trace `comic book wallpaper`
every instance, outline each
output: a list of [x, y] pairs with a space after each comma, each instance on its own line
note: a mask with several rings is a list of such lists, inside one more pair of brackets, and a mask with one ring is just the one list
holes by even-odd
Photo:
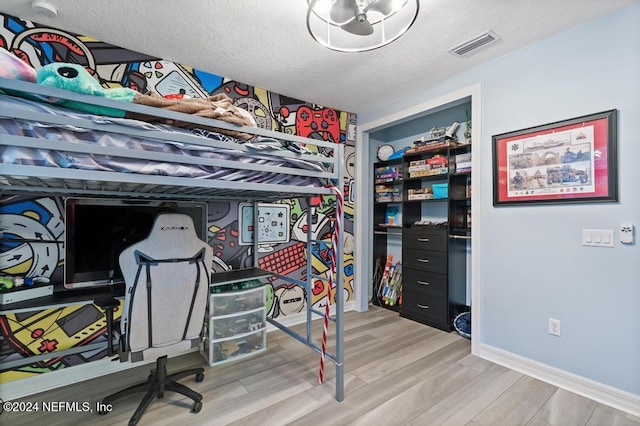
[[[0, 47], [10, 51], [36, 68], [52, 62], [70, 62], [82, 64], [99, 79], [105, 88], [128, 87], [143, 92], [152, 89], [161, 94], [183, 93], [193, 97], [224, 93], [233, 99], [235, 105], [249, 111], [261, 128], [345, 144], [346, 164], [344, 188], [345, 211], [344, 272], [344, 293], [346, 302], [353, 299], [353, 195], [356, 115], [350, 113], [312, 104], [178, 64], [106, 44], [97, 40], [0, 14]], [[214, 250], [214, 269], [220, 271], [253, 266], [254, 255], [258, 256], [260, 266], [301, 280], [306, 279], [306, 243], [307, 217], [311, 214], [314, 240], [331, 241], [330, 219], [335, 215], [335, 196], [294, 199], [259, 205], [259, 216], [283, 215], [289, 219], [281, 224], [283, 237], [265, 241], [254, 254], [249, 218], [253, 218], [253, 205], [233, 202], [208, 202], [208, 241]], [[28, 357], [52, 353], [52, 358], [9, 369], [0, 369], [0, 384], [88, 362], [106, 356], [106, 350], [91, 351], [69, 356], [55, 356], [54, 352], [105, 340], [106, 322], [103, 311], [92, 304], [0, 315], [0, 363], [15, 361]], [[64, 262], [64, 194], [40, 196], [32, 195], [0, 197], [0, 227], [3, 232], [0, 254], [0, 274], [14, 276], [46, 276], [53, 283], [62, 283]], [[306, 308], [305, 288], [275, 279], [268, 287], [268, 311], [270, 318], [297, 314]], [[312, 267], [314, 275], [326, 275], [330, 267], [328, 247], [320, 243], [313, 246]], [[311, 301], [316, 308], [324, 307], [327, 302], [326, 281], [319, 280], [312, 285]], [[336, 114], [340, 120], [327, 127], [317, 125], [324, 112]], [[116, 321], [120, 316], [119, 308], [115, 313]]]

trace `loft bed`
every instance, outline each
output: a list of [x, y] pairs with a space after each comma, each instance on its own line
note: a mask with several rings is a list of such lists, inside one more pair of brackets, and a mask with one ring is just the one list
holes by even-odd
[[[19, 80], [0, 78], [0, 155], [3, 161], [0, 176], [0, 196], [30, 193], [68, 196], [121, 197], [211, 201], [230, 200], [260, 202], [323, 195], [334, 195], [335, 187], [341, 188], [343, 184], [344, 149], [341, 144], [306, 138], [163, 109], [87, 95]], [[311, 315], [325, 315], [311, 306], [312, 280], [327, 278], [311, 274], [312, 246], [320, 242], [313, 240], [311, 233], [313, 227], [310, 222], [307, 227], [307, 267], [306, 282], [271, 272], [274, 276], [306, 288], [307, 298], [307, 332], [304, 336], [270, 318], [270, 323], [320, 354], [322, 348], [313, 341], [311, 334]], [[335, 399], [342, 401], [344, 397], [343, 340], [344, 291], [336, 291], [335, 315], [329, 319], [335, 323], [335, 353], [326, 353], [326, 358], [335, 364], [336, 371]], [[47, 101], [60, 99], [127, 111], [142, 117], [153, 117], [153, 122], [101, 116], [67, 109]], [[336, 271], [343, 269], [343, 214], [336, 214], [335, 224], [338, 234], [335, 239]], [[258, 268], [258, 246], [260, 242], [257, 236], [254, 240], [254, 268], [259, 275], [265, 272]], [[334, 286], [340, 290], [343, 286], [342, 274], [337, 273]], [[179, 127], [155, 122], [181, 123]], [[251, 274], [252, 270], [239, 270], [238, 274]], [[254, 220], [256, 224], [258, 209], [254, 207]], [[243, 135], [242, 139], [231, 135]]]
[[[7, 89], [12, 93], [35, 95], [50, 99], [65, 99], [119, 109], [146, 116], [190, 124], [207, 134], [208, 138], [201, 137], [186, 129], [160, 124], [80, 113], [48, 103], [40, 103], [18, 96], [0, 95], [0, 107], [2, 142], [3, 180], [0, 184], [0, 190], [16, 189], [52, 192], [61, 189], [78, 194], [101, 192], [159, 197], [169, 192], [173, 198], [204, 199], [232, 197], [236, 199], [253, 198], [273, 199], [308, 194], [331, 194], [326, 187], [336, 180], [340, 158], [336, 154], [337, 144], [213, 120], [166, 110], [90, 96], [22, 81], [0, 78], [0, 90]], [[240, 132], [256, 136], [247, 141], [228, 136], [222, 132]], [[292, 151], [313, 146], [329, 155]], [[208, 132], [213, 127], [220, 132]]]

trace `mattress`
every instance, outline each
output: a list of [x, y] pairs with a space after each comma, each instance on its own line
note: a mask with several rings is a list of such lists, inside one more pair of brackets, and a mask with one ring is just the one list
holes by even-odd
[[[60, 124], [10, 117], [0, 113], [0, 134], [24, 136], [50, 142], [51, 148], [20, 146], [0, 146], [0, 155], [3, 164], [25, 165], [83, 170], [92, 170], [151, 175], [286, 185], [322, 187], [329, 183], [327, 179], [317, 178], [318, 172], [327, 172], [327, 168], [322, 162], [303, 159], [306, 147], [291, 142], [283, 143], [278, 140], [261, 136], [245, 141], [217, 132], [201, 129], [185, 129], [162, 124], [151, 123], [130, 119], [107, 117], [77, 112], [51, 104], [0, 94], [0, 110], [11, 110], [13, 114], [23, 117], [29, 112], [42, 113], [55, 116], [86, 119], [99, 125], [116, 125], [121, 129], [132, 129], [126, 133], [89, 129], [70, 124]], [[118, 150], [116, 154], [111, 149], [109, 155], [86, 152], [94, 145]], [[153, 133], [169, 134], [173, 139], [189, 140], [189, 143], [154, 139]], [[73, 143], [73, 150], [60, 149], [60, 142]], [[158, 154], [170, 154], [171, 161], [157, 161]], [[224, 148], [207, 146], [207, 141], [223, 142]], [[291, 174], [287, 168], [306, 171], [307, 176]], [[264, 166], [276, 167], [266, 172]], [[235, 149], [232, 145], [241, 145], [243, 149]], [[284, 152], [297, 154], [280, 156]], [[181, 138], [177, 135], [186, 135], [190, 138]], [[201, 160], [193, 161], [194, 156]]]

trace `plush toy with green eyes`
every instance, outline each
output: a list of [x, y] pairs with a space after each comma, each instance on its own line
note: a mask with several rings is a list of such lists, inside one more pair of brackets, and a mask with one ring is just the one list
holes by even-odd
[[[105, 89], [82, 65], [66, 63], [51, 63], [41, 68], [37, 73], [37, 82], [41, 85], [63, 89], [83, 94], [102, 97], [131, 103], [137, 93], [135, 90], [123, 87]], [[116, 117], [125, 117], [126, 111], [115, 108], [93, 105], [76, 101], [60, 99], [57, 103], [60, 105], [77, 110], [95, 114]]]

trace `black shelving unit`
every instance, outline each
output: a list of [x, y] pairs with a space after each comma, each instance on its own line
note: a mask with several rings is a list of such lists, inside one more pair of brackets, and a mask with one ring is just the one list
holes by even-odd
[[[471, 205], [470, 191], [471, 171], [456, 172], [455, 159], [457, 155], [470, 153], [470, 145], [459, 146], [453, 142], [437, 144], [433, 149], [426, 149], [419, 152], [405, 154], [403, 162], [404, 182], [402, 257], [403, 261], [403, 290], [401, 316], [447, 331], [451, 331], [453, 318], [466, 307], [466, 272], [467, 240], [470, 236], [470, 223], [468, 219]], [[433, 173], [435, 169], [441, 173], [418, 176], [421, 172], [408, 172], [432, 161], [439, 166], [423, 173]], [[424, 222], [423, 217], [438, 218]]]
[[450, 204], [449, 211], [449, 227], [451, 235], [462, 237], [471, 237], [471, 170], [467, 168], [461, 169], [464, 171], [458, 171], [458, 164], [455, 159], [466, 155], [470, 156], [471, 150], [471, 144], [456, 147], [452, 147], [449, 152], [451, 168], [449, 176], [449, 200]]

